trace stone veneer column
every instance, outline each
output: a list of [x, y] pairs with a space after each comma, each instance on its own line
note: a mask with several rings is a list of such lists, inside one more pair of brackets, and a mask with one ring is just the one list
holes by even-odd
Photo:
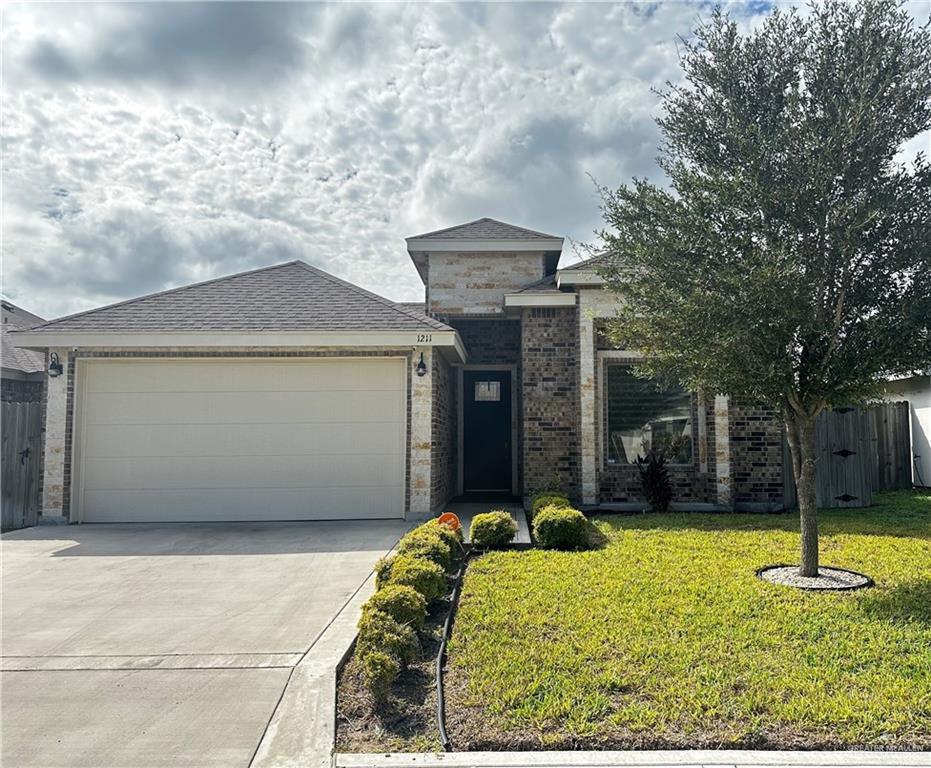
[[729, 507], [733, 506], [730, 460], [730, 441], [729, 398], [725, 395], [716, 395], [714, 401], [716, 488], [716, 500], [718, 505]]
[[[429, 347], [415, 347], [413, 353], [410, 373], [411, 379], [410, 452], [410, 513], [412, 517], [432, 513], [431, 504], [432, 479], [431, 475], [432, 453], [433, 358], [433, 349]], [[416, 368], [419, 363], [421, 352], [428, 373], [422, 377], [417, 375]]]
[[65, 435], [67, 415], [67, 396], [69, 372], [71, 361], [67, 348], [57, 348], [48, 351], [57, 353], [64, 370], [60, 376], [48, 378], [44, 443], [44, 471], [42, 509], [41, 516], [47, 520], [63, 517], [65, 453]]
[[596, 434], [596, 379], [595, 372], [594, 309], [587, 300], [590, 292], [583, 289], [580, 293], [579, 327], [580, 401], [581, 418], [580, 426], [581, 486], [582, 504], [598, 504]]

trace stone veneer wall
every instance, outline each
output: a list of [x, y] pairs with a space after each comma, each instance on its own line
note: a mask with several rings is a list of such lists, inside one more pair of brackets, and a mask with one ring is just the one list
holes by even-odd
[[784, 501], [784, 480], [783, 425], [778, 410], [766, 406], [752, 405], [738, 401], [731, 404], [730, 425], [731, 477], [733, 497], [736, 505], [760, 505], [764, 508], [782, 509]]
[[455, 371], [441, 354], [435, 353], [431, 374], [433, 378], [432, 429], [431, 510], [437, 510], [456, 494], [456, 477], [458, 453], [457, 427], [458, 411], [457, 404]]
[[579, 372], [578, 308], [525, 308], [522, 319], [521, 378], [524, 495], [526, 499], [536, 491], [558, 487], [568, 492], [573, 501], [580, 498]]
[[65, 367], [65, 375], [51, 380], [47, 386], [45, 439], [42, 496], [42, 516], [57, 516], [70, 517], [75, 383], [75, 359], [104, 358], [282, 358], [361, 357], [402, 356], [407, 360], [407, 456], [405, 478], [405, 511], [411, 510], [412, 468], [412, 420], [413, 402], [411, 380], [412, 354], [409, 348], [404, 350], [356, 350], [321, 348], [309, 350], [296, 350], [292, 348], [270, 348], [234, 350], [158, 349], [137, 350], [80, 350], [73, 352], [63, 349], [56, 350]]
[[470, 253], [433, 252], [430, 255], [426, 295], [428, 299], [427, 308], [428, 313], [464, 315], [468, 314], [502, 314], [504, 310], [503, 299], [505, 294], [544, 277], [544, 256], [542, 252]]

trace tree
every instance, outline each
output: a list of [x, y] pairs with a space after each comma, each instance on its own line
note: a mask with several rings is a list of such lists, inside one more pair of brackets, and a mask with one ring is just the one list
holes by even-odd
[[931, 128], [931, 34], [927, 25], [919, 28], [894, 0], [826, 1], [805, 14], [774, 12], [756, 30], [742, 35], [736, 22], [718, 10], [679, 45], [684, 80], [662, 91], [660, 166], [668, 178], [668, 188], [638, 178], [616, 190], [601, 189], [606, 227], [600, 234], [605, 255], [599, 269], [609, 288], [618, 294], [620, 308], [608, 331], [616, 343], [645, 353], [647, 372], [698, 390], [721, 392], [782, 409], [799, 496], [802, 576], [818, 574], [818, 541], [815, 487], [815, 419], [824, 408], [863, 401], [876, 393], [883, 378], [931, 364], [931, 168], [922, 152], [910, 164], [901, 160], [902, 145]]

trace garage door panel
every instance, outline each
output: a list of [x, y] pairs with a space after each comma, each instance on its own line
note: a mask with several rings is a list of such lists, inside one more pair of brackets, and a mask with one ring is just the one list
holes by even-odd
[[368, 360], [361, 364], [369, 375], [359, 376], [358, 366], [334, 364], [332, 360], [321, 359], [299, 362], [264, 362], [260, 365], [244, 364], [240, 361], [201, 361], [164, 363], [160, 361], [147, 361], [110, 363], [102, 362], [93, 367], [86, 378], [86, 391], [94, 393], [147, 392], [242, 392], [379, 390], [396, 391], [404, 387], [404, 367], [393, 360]]
[[348, 489], [344, 487], [303, 489], [281, 489], [245, 491], [238, 489], [192, 491], [188, 490], [102, 490], [85, 492], [86, 508], [94, 510], [93, 522], [104, 523], [127, 522], [127, 510], [132, 510], [132, 522], [239, 521], [270, 520], [326, 520], [343, 518], [341, 511], [350, 507], [358, 512], [357, 517], [371, 519], [403, 517], [402, 488], [398, 486]]
[[121, 458], [86, 459], [84, 468], [84, 490], [179, 489], [236, 489], [312, 488], [326, 486], [337, 477], [341, 485], [348, 487], [386, 486], [397, 481], [403, 470], [403, 457], [397, 451], [393, 454], [360, 454], [348, 463], [343, 456], [320, 456], [310, 461], [305, 457], [288, 456], [256, 457], [203, 456], [199, 457]]
[[289, 424], [293, 423], [358, 422], [381, 421], [398, 423], [402, 405], [395, 393], [375, 391], [318, 392], [276, 392], [272, 394], [243, 392], [148, 393], [93, 393], [86, 396], [85, 423], [89, 425], [104, 424], [191, 424], [268, 423]]
[[406, 446], [406, 365], [403, 359], [312, 360], [90, 361], [82, 363], [77, 441], [78, 511], [85, 522], [272, 520], [300, 520], [403, 517]]
[[330, 422], [324, 423], [258, 424], [186, 424], [90, 425], [86, 427], [87, 439], [86, 459], [125, 456], [127, 445], [133, 446], [132, 455], [139, 457], [174, 456], [182, 457], [203, 455], [203, 440], [209, 441], [214, 455], [241, 456], [292, 455], [310, 457], [321, 455], [353, 455], [359, 453], [388, 453], [399, 448], [398, 422]]

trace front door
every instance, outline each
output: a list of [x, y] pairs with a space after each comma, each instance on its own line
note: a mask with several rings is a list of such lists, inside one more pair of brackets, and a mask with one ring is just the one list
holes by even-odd
[[463, 375], [463, 492], [512, 492], [512, 435], [511, 372], [502, 370], [486, 371], [466, 370]]

